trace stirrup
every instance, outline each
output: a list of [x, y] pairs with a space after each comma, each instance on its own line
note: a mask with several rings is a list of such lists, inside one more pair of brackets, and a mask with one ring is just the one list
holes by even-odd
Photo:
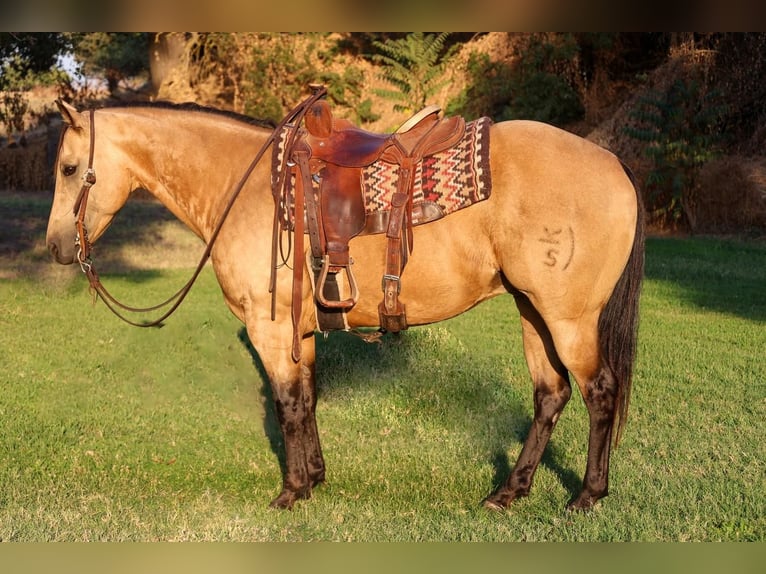
[[325, 255], [319, 277], [315, 288], [317, 301], [324, 307], [332, 309], [342, 309], [347, 310], [352, 308], [358, 302], [358, 289], [356, 281], [350, 267], [352, 261], [347, 265], [342, 266], [346, 271], [351, 294], [349, 298], [341, 301], [331, 301], [326, 299], [323, 293], [330, 266], [329, 255]]

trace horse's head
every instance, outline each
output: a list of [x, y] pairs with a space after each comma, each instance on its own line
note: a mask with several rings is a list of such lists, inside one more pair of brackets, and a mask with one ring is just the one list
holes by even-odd
[[[99, 122], [100, 114], [81, 113], [67, 103], [56, 101], [65, 124], [55, 164], [55, 187], [54, 198], [48, 224], [46, 242], [49, 250], [59, 264], [72, 264], [76, 256], [75, 205], [82, 198], [81, 194], [88, 170], [92, 152], [92, 173], [97, 173], [97, 181], [89, 191], [87, 202], [83, 205], [84, 211], [83, 221], [91, 242], [97, 240], [108, 227], [117, 211], [123, 206], [131, 190], [130, 173], [118, 162], [119, 154], [113, 137], [115, 133], [120, 133], [119, 126], [108, 126], [106, 122]], [[95, 116], [97, 125], [92, 130], [91, 121]]]

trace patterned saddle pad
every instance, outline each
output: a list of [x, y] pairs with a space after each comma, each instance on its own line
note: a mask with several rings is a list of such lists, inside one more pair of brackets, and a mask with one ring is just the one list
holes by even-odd
[[[447, 150], [424, 158], [417, 165], [413, 180], [412, 196], [413, 212], [413, 226], [435, 220], [488, 198], [491, 192], [491, 178], [489, 162], [489, 131], [492, 121], [485, 117], [466, 124], [465, 135], [458, 144]], [[391, 199], [397, 188], [400, 166], [382, 161], [377, 161], [362, 169], [362, 183], [368, 222], [368, 232], [385, 232], [386, 214], [391, 209]], [[378, 226], [377, 220], [381, 220], [381, 229], [369, 229]]]

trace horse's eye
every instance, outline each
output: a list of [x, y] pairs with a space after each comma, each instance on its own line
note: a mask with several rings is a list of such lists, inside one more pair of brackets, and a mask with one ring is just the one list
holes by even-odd
[[74, 174], [76, 172], [77, 166], [71, 165], [64, 165], [62, 168], [62, 172], [64, 176], [70, 176]]

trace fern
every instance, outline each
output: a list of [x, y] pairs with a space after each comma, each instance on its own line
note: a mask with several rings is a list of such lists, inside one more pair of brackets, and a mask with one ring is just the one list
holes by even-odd
[[380, 52], [372, 56], [373, 61], [382, 66], [382, 78], [391, 85], [392, 89], [380, 89], [374, 90], [378, 95], [394, 102], [394, 110], [401, 112], [414, 112], [423, 108], [429, 101], [448, 81], [444, 76], [449, 59], [454, 52], [450, 50], [444, 52], [445, 43], [450, 33], [428, 34], [421, 32], [414, 32], [401, 39], [389, 39], [384, 42], [374, 40], [373, 44]]

